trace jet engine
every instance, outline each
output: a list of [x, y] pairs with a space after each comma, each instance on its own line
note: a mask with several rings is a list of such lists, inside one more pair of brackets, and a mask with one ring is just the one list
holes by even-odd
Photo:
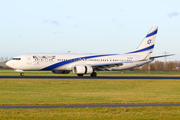
[[69, 74], [71, 72], [67, 70], [52, 70], [52, 73], [57, 74]]
[[93, 73], [93, 68], [91, 66], [87, 65], [76, 65], [78, 66], [74, 66], [73, 69], [73, 73], [76, 74], [89, 74]]

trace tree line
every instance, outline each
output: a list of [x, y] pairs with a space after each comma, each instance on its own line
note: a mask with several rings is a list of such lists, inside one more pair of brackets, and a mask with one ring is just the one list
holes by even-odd
[[0, 60], [0, 62], [7, 61], [12, 59], [12, 57], [1, 57]]
[[174, 60], [176, 61], [170, 61], [164, 62], [157, 60], [155, 62], [147, 64], [141, 67], [135, 69], [144, 70], [142, 71], [147, 71], [148, 69], [152, 71], [179, 71], [180, 69], [180, 61]]

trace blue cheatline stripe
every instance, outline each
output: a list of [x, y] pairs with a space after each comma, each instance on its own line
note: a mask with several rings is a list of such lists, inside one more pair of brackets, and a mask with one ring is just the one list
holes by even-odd
[[150, 33], [146, 36], [146, 38], [154, 35], [157, 34], [158, 29], [157, 28], [154, 32]]
[[143, 52], [154, 48], [154, 45], [153, 45], [151, 46], [150, 46], [146, 48], [145, 48], [135, 51], [127, 53], [126, 54], [134, 53]]
[[119, 55], [117, 54], [106, 54], [104, 55], [96, 55], [92, 56], [82, 57], [72, 59], [65, 61], [64, 61], [57, 63], [54, 64], [49, 66], [42, 69], [40, 70], [51, 70], [64, 65], [78, 61], [82, 59], [88, 59], [98, 57], [106, 56]]

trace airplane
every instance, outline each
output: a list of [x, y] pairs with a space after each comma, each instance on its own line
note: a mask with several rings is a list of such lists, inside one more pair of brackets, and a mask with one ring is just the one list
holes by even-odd
[[153, 26], [152, 28], [138, 47], [138, 48], [130, 52], [128, 52], [124, 54], [70, 54], [72, 53], [64, 54], [27, 54], [14, 57], [14, 58], [6, 63], [6, 65], [14, 69], [15, 71], [20, 72], [20, 76], [25, 76], [24, 75], [23, 71], [52, 71], [52, 73], [57, 74], [69, 74], [71, 70], [72, 72], [78, 76], [82, 76], [85, 74], [90, 74], [91, 77], [96, 77], [98, 71], [118, 71], [132, 68], [141, 66], [151, 62], [156, 58], [168, 56], [174, 55], [173, 54], [157, 56], [152, 56], [153, 50], [155, 45], [155, 41], [158, 29], [158, 26]]

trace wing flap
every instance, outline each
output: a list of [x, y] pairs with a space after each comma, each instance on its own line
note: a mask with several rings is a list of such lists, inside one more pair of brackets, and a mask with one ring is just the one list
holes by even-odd
[[123, 65], [123, 63], [121, 62], [119, 63], [111, 63], [97, 64], [91, 64], [90, 66], [97, 70], [98, 70], [107, 71], [105, 70], [111, 71], [111, 67], [118, 67]]
[[123, 64], [123, 62], [118, 62], [120, 63], [110, 63], [98, 64], [92, 64], [89, 66], [94, 67], [105, 66], [109, 67], [116, 66], [122, 66]]

